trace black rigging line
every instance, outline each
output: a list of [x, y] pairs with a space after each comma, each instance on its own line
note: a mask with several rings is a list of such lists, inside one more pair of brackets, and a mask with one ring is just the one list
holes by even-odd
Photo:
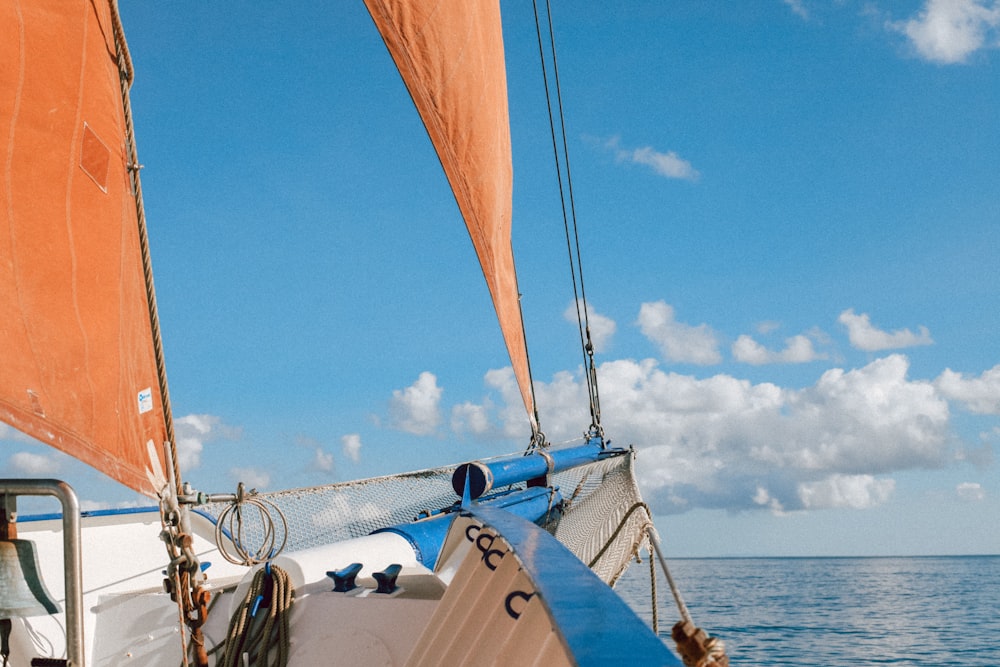
[[[559, 133], [556, 128], [549, 85], [544, 43], [540, 22], [537, 0], [533, 0], [537, 38], [552, 139], [555, 164], [558, 178], [560, 199], [568, 252], [579, 333], [588, 390], [592, 423], [590, 435], [601, 437], [603, 433], [600, 423], [600, 410], [594, 351], [589, 322], [588, 306], [584, 287], [582, 259], [574, 201], [564, 114], [561, 94], [550, 1], [546, 0], [546, 14], [548, 26], [548, 36], [558, 113]], [[560, 141], [564, 161], [560, 161]], [[564, 178], [562, 163], [566, 163]], [[567, 192], [569, 203], [569, 212], [567, 212]], [[572, 221], [572, 236], [570, 230], [570, 221]]]

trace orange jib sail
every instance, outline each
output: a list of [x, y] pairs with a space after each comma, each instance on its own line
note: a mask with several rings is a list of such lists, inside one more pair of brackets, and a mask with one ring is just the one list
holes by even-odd
[[159, 455], [167, 434], [154, 346], [137, 211], [130, 175], [126, 120], [117, 52], [123, 46], [115, 26], [115, 10], [108, 1], [48, 0], [25, 2], [0, 1], [0, 143], [3, 147], [0, 187], [0, 420], [79, 459], [137, 491], [154, 496], [165, 473]]
[[400, 72], [431, 139], [450, 184], [482, 266], [532, 428], [537, 429], [511, 243], [512, 170], [506, 78], [499, 6], [498, 0], [364, 0]]

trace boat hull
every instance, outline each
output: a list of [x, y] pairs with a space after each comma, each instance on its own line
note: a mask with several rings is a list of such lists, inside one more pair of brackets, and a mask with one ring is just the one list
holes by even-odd
[[[290, 606], [289, 665], [325, 664], [335, 655], [339, 665], [542, 664], [601, 664], [623, 660], [636, 664], [681, 664], [611, 590], [543, 528], [502, 508], [477, 505], [451, 516], [435, 570], [425, 567], [405, 536], [386, 532], [283, 554], [271, 564], [287, 573], [296, 593]], [[82, 519], [85, 654], [89, 665], [175, 666], [181, 662], [182, 634], [177, 608], [162, 586], [167, 557], [158, 537], [161, 525], [155, 507], [144, 510], [90, 513]], [[195, 548], [203, 563], [208, 563], [206, 588], [214, 597], [203, 631], [208, 648], [225, 643], [232, 615], [239, 609], [257, 569], [227, 563], [214, 544], [215, 524], [208, 518], [192, 513]], [[31, 658], [64, 656], [65, 616], [59, 615], [14, 620], [10, 666], [29, 665]], [[64, 602], [59, 522], [54, 517], [20, 522], [20, 535], [37, 543], [42, 571], [54, 597]], [[337, 593], [328, 573], [356, 562], [362, 565], [353, 589]], [[396, 563], [401, 566], [393, 591], [379, 594], [375, 574]]]

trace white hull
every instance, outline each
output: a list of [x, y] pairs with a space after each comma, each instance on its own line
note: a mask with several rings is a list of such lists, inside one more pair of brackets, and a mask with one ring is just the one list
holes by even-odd
[[[289, 665], [511, 664], [589, 664], [558, 623], [560, 588], [584, 589], [588, 583], [566, 569], [564, 582], [533, 581], [532, 553], [514, 555], [511, 545], [476, 518], [462, 517], [455, 521], [434, 572], [420, 564], [408, 542], [396, 534], [382, 533], [278, 556], [272, 563], [287, 572], [296, 592], [290, 611]], [[86, 664], [97, 666], [132, 665], [175, 667], [182, 661], [182, 641], [177, 606], [162, 589], [167, 556], [159, 537], [159, 514], [154, 511], [83, 517], [82, 524], [84, 636]], [[254, 572], [226, 561], [215, 546], [213, 522], [192, 513], [191, 527], [200, 561], [209, 564], [207, 588], [214, 599], [203, 631], [208, 649], [225, 642], [232, 614], [241, 604]], [[65, 656], [65, 613], [14, 620], [10, 667], [28, 667], [32, 658]], [[19, 538], [35, 541], [45, 583], [65, 611], [61, 523], [57, 520], [19, 522]], [[593, 599], [585, 605], [593, 609], [563, 609], [574, 614], [580, 627], [587, 628], [587, 613], [597, 612], [602, 629], [628, 627], [629, 618], [615, 617], [606, 600]], [[325, 574], [356, 562], [364, 564], [354, 590], [344, 593], [333, 592], [333, 581]], [[394, 563], [402, 565], [395, 593], [377, 594], [372, 574]], [[542, 530], [525, 522], [532, 544], [545, 539], [562, 548]], [[568, 556], [613, 600], [618, 598], [567, 552]], [[656, 664], [679, 664], [654, 637], [662, 653]], [[621, 658], [629, 655], [630, 647], [619, 645]]]

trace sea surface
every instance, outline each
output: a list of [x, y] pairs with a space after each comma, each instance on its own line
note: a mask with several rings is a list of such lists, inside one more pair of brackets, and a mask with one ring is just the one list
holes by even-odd
[[[667, 562], [695, 623], [725, 641], [731, 665], [792, 666], [847, 666], [866, 665], [1000, 667], [1000, 556], [971, 556], [963, 557], [767, 558], [680, 559]], [[651, 621], [649, 566], [646, 561], [632, 566], [619, 583], [617, 589], [642, 618]], [[680, 616], [661, 573], [658, 585], [660, 635], [673, 647], [669, 629]]]

